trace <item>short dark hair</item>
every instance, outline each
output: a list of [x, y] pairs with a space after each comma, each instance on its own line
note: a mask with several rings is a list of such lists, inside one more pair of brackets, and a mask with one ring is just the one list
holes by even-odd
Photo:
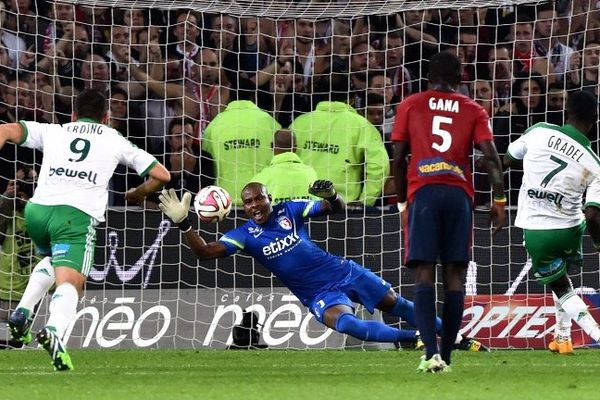
[[96, 89], [84, 89], [77, 97], [75, 104], [75, 112], [78, 118], [90, 118], [98, 122], [101, 122], [105, 115], [108, 109], [106, 98], [101, 92]]
[[186, 125], [191, 125], [194, 127], [196, 123], [197, 122], [188, 117], [183, 117], [185, 118], [173, 118], [169, 124], [167, 134], [167, 136], [171, 135], [171, 133], [172, 129], [176, 126], [180, 126], [184, 127]]
[[382, 96], [378, 94], [374, 93], [368, 93], [366, 97], [366, 101], [365, 106], [367, 107], [377, 105], [381, 105], [385, 104], [385, 98]]
[[461, 63], [458, 57], [450, 51], [445, 50], [438, 53], [431, 57], [429, 65], [429, 80], [433, 83], [445, 83], [454, 86], [460, 84], [461, 74]]
[[124, 96], [126, 101], [127, 100], [129, 99], [129, 95], [127, 91], [118, 86], [112, 86], [110, 90], [111, 98], [114, 98], [115, 95], [120, 94]]
[[567, 106], [567, 110], [568, 118], [574, 120], [586, 123], [596, 123], [598, 116], [598, 100], [596, 96], [588, 91], [581, 90], [572, 92], [568, 95]]

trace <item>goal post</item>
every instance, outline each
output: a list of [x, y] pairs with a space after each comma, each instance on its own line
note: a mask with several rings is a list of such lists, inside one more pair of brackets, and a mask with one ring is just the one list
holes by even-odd
[[[387, 158], [380, 170], [389, 171], [394, 108], [402, 99], [427, 87], [428, 58], [440, 50], [456, 51], [464, 65], [460, 92], [475, 99], [488, 111], [500, 154], [532, 123], [544, 121], [562, 124], [566, 96], [571, 89], [599, 90], [600, 13], [594, 1], [414, 1], [386, 0], [344, 1], [141, 1], [63, 0], [59, 2], [33, 2], [28, 10], [4, 9], [0, 53], [0, 122], [31, 121], [63, 123], [70, 121], [75, 94], [89, 86], [103, 91], [109, 100], [112, 126], [136, 145], [152, 153], [171, 170], [173, 187], [196, 193], [200, 187], [227, 179], [242, 173], [262, 168], [255, 139], [239, 136], [224, 142], [207, 127], [235, 100], [251, 99], [274, 120], [272, 126], [288, 127], [299, 116], [315, 109], [319, 102], [343, 99], [376, 129], [382, 142], [369, 143], [358, 164], [363, 168], [355, 185], [365, 187], [372, 182], [370, 150], [379, 145]], [[347, 343], [344, 336], [325, 329], [269, 271], [244, 254], [209, 262], [197, 261], [177, 230], [156, 208], [157, 196], [151, 197], [142, 209], [124, 203], [124, 191], [140, 182], [133, 172], [119, 167], [111, 184], [106, 222], [99, 226], [96, 258], [75, 321], [66, 334], [69, 348], [225, 348], [233, 343], [232, 328], [241, 323], [246, 310], [257, 314], [262, 342], [272, 348], [297, 349], [364, 348], [364, 343]], [[467, 275], [463, 332], [494, 348], [543, 348], [551, 338], [554, 321], [552, 296], [527, 273], [527, 256], [522, 244], [522, 231], [513, 225], [520, 172], [506, 173], [510, 206], [507, 226], [492, 240], [487, 211], [491, 197], [489, 186], [474, 154], [472, 167], [476, 193], [472, 259]], [[413, 299], [413, 276], [402, 264], [404, 250], [393, 186], [386, 171], [378, 194], [352, 198], [347, 213], [313, 220], [307, 225], [317, 245], [373, 269], [405, 297]], [[28, 241], [22, 225], [22, 207], [5, 192], [13, 178], [24, 187], [28, 179], [18, 174], [24, 164], [39, 172], [42, 154], [9, 145], [0, 150], [1, 240], [0, 298], [3, 310], [12, 307], [35, 259], [30, 247], [8, 263], [8, 243]], [[584, 269], [569, 272], [596, 318], [600, 315], [600, 260], [587, 237], [584, 243]], [[198, 224], [196, 214], [189, 213], [194, 225], [208, 242], [246, 221], [239, 205], [225, 221], [216, 225]], [[217, 167], [218, 148], [257, 148], [251, 162], [245, 158]], [[302, 142], [301, 150], [324, 153], [340, 151], [330, 143]], [[34, 326], [40, 327], [48, 315], [48, 301], [41, 302]], [[592, 344], [575, 326], [574, 342], [581, 347]], [[240, 133], [255, 122], [231, 121]], [[384, 316], [386, 322], [404, 327], [405, 323]], [[437, 298], [440, 303], [444, 293], [438, 284]]]

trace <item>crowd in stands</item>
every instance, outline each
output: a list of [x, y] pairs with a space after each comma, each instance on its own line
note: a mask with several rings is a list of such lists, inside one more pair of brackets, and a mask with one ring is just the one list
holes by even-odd
[[[464, 66], [461, 92], [479, 102], [489, 113], [499, 153], [505, 154], [508, 144], [536, 122], [563, 123], [565, 98], [570, 90], [583, 89], [598, 95], [600, 64], [600, 10], [595, 0], [571, 0], [496, 8], [410, 10], [390, 15], [316, 20], [287, 18], [247, 17], [238, 18], [227, 14], [208, 14], [190, 10], [128, 9], [83, 6], [51, 1], [0, 0], [0, 122], [24, 120], [58, 123], [70, 122], [74, 95], [88, 86], [102, 90], [110, 101], [111, 125], [136, 145], [149, 151], [170, 168], [173, 178], [170, 187], [198, 192], [198, 188], [213, 183], [225, 187], [237, 200], [240, 188], [272, 162], [274, 134], [289, 127], [298, 159], [316, 171], [319, 179], [331, 179], [350, 203], [369, 205], [393, 204], [395, 190], [389, 177], [391, 153], [390, 139], [396, 105], [410, 94], [427, 89], [428, 58], [442, 50], [457, 52]], [[6, 146], [0, 154], [0, 193], [14, 174], [14, 160], [39, 164], [39, 156], [25, 149]], [[111, 205], [123, 205], [125, 188], [135, 185], [134, 176], [123, 170], [112, 182]], [[520, 178], [518, 172], [507, 175], [510, 203], [515, 203]], [[489, 194], [481, 191], [476, 200], [479, 205], [489, 201]], [[477, 187], [486, 188], [482, 175], [475, 174]]]

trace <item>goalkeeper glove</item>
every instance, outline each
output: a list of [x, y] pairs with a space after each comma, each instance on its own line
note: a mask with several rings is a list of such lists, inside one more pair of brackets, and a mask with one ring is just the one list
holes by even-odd
[[158, 206], [168, 218], [172, 220], [174, 223], [179, 224], [187, 220], [189, 207], [191, 202], [191, 195], [188, 191], [184, 193], [180, 202], [174, 189], [168, 189], [170, 190], [163, 189], [161, 195], [159, 195], [160, 204]]
[[332, 182], [327, 180], [318, 180], [313, 182], [309, 189], [309, 193], [315, 196], [325, 199], [329, 201], [335, 201], [338, 197], [336, 191]]

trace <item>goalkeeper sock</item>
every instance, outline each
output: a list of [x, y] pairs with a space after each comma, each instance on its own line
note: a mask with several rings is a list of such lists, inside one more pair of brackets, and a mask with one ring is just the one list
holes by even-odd
[[50, 261], [51, 257], [48, 256], [42, 259], [34, 268], [30, 276], [28, 283], [21, 299], [17, 307], [27, 310], [29, 314], [27, 315], [31, 316], [36, 305], [52, 286], [55, 282], [54, 268], [52, 266]]
[[600, 340], [600, 328], [597, 323], [588, 311], [587, 306], [581, 298], [573, 291], [569, 291], [559, 299], [560, 304], [565, 312], [594, 340], [598, 343]]
[[412, 330], [402, 330], [388, 326], [381, 322], [377, 321], [368, 321], [362, 320], [349, 313], [345, 313], [338, 317], [336, 324], [336, 331], [347, 334], [364, 341], [387, 342], [394, 343], [404, 341], [414, 341], [416, 336], [416, 331]]
[[565, 311], [562, 307], [558, 298], [554, 292], [552, 292], [553, 297], [555, 305], [555, 320], [556, 318], [555, 334], [556, 338], [564, 340], [570, 339], [571, 335], [571, 329], [572, 325], [571, 318]]
[[441, 343], [441, 351], [440, 356], [449, 366], [451, 362], [451, 353], [461, 325], [464, 307], [464, 293], [461, 291], [453, 291], [449, 290], [445, 292], [442, 319], [443, 323]]
[[436, 318], [435, 297], [434, 286], [427, 284], [417, 284], [415, 288], [415, 300], [414, 304], [415, 308], [415, 319], [417, 328], [426, 347], [426, 359], [429, 360], [433, 355], [438, 353], [438, 349], [435, 325], [436, 325]]
[[[413, 302], [397, 294], [396, 299], [396, 303], [394, 307], [391, 312], [392, 315], [399, 317], [411, 326], [416, 327], [415, 314], [415, 308]], [[441, 334], [442, 326], [442, 320], [438, 317], [436, 317], [435, 324], [435, 329], [438, 334]], [[457, 339], [459, 343], [462, 338], [462, 335], [458, 335]]]
[[49, 307], [50, 317], [47, 322], [46, 326], [54, 329], [58, 337], [62, 339], [68, 326], [74, 318], [76, 314], [78, 299], [78, 293], [76, 288], [70, 283], [64, 283], [59, 285], [54, 293]]

